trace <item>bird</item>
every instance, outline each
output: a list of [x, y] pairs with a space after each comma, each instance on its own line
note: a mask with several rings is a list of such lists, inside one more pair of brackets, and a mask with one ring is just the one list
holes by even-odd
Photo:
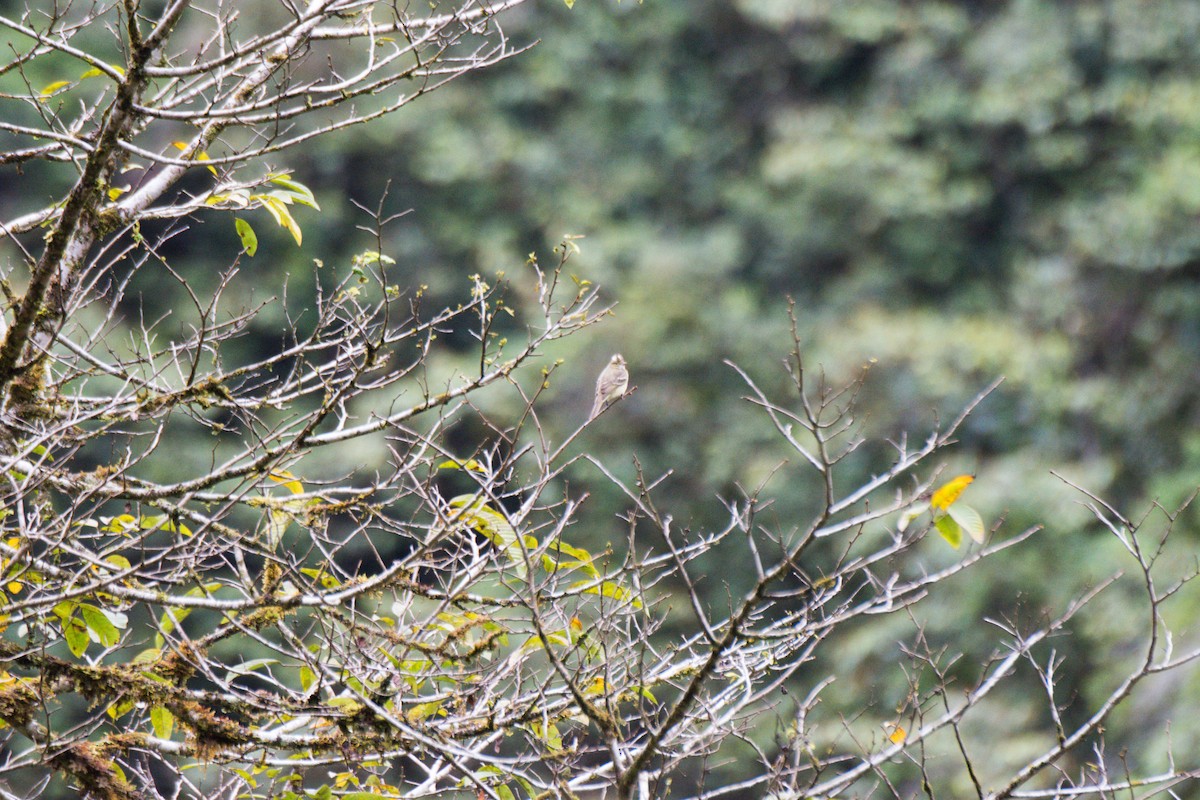
[[624, 395], [627, 390], [629, 382], [629, 375], [625, 360], [621, 354], [614, 354], [597, 379], [594, 404], [589, 419], [597, 416], [601, 411]]

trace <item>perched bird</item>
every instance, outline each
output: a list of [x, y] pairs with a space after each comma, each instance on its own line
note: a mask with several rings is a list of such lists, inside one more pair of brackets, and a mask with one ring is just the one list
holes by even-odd
[[624, 358], [619, 354], [614, 354], [597, 379], [594, 404], [589, 418], [594, 418], [605, 408], [625, 394], [629, 383], [629, 375]]

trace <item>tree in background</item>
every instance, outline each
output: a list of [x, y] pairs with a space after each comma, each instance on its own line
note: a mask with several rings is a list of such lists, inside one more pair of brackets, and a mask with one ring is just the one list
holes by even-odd
[[[611, 312], [590, 282], [571, 274], [580, 243], [568, 236], [547, 265], [534, 255], [504, 276], [469, 275], [455, 303], [437, 303], [386, 254], [387, 204], [364, 210], [375, 246], [341, 268], [316, 263], [310, 275], [283, 277], [254, 261], [259, 238], [246, 213], [259, 209], [301, 243], [297, 206], [317, 207], [317, 197], [272, 159], [301, 154], [304, 142], [386, 115], [442, 84], [518, 53], [498, 23], [523, 0], [403, 10], [387, 3], [329, 2], [241, 10], [178, 1], [153, 10], [128, 3], [0, 16], [13, 44], [4, 70], [1, 162], [29, 205], [0, 222], [10, 252], [0, 364], [3, 543], [0, 793], [9, 798], [42, 796], [74, 788], [90, 797], [789, 797], [974, 793], [996, 797], [1168, 792], [1195, 774], [1164, 751], [1109, 754], [1104, 736], [1148, 677], [1177, 673], [1198, 651], [1175, 647], [1168, 622], [1195, 569], [1178, 566], [1164, 527], [1127, 520], [1097, 497], [1082, 495], [1127, 560], [1144, 611], [1122, 679], [1094, 702], [1058, 690], [1064, 626], [1100, 604], [1115, 576], [1059, 607], [990, 621], [991, 657], [967, 664], [926, 625], [923, 609], [954, 600], [957, 583], [1035, 541], [1036, 527], [1010, 536], [958, 500], [972, 478], [940, 476], [936, 457], [953, 442], [966, 414], [925, 432], [919, 445], [870, 440], [854, 415], [861, 379], [834, 386], [805, 368], [796, 317], [780, 338], [790, 389], [776, 394], [732, 363], [764, 432], [793, 457], [724, 502], [722, 525], [691, 528], [695, 500], [672, 489], [669, 473], [611, 464], [589, 451], [589, 435], [619, 436], [624, 398], [561, 438], [545, 421], [547, 389], [568, 379], [590, 392], [592, 379], [547, 357], [554, 342], [587, 330]], [[901, 664], [850, 664], [903, 676], [901, 693], [861, 699], [853, 717], [822, 708], [835, 676], [818, 656], [853, 651], [863, 630], [895, 619], [907, 624]], [[623, 496], [620, 541], [600, 549], [576, 522], [587, 497], [567, 477], [584, 467]], [[1044, 691], [1036, 735], [1006, 747], [1001, 689], [1025, 677]], [[222, 268], [206, 274], [176, 267], [182, 245], [231, 252]], [[778, 515], [776, 497], [808, 494], [812, 516]], [[443, 346], [471, 353], [471, 370], [446, 370], [436, 357]], [[164, 285], [188, 301], [156, 312]], [[746, 567], [711, 576], [711, 563]]]

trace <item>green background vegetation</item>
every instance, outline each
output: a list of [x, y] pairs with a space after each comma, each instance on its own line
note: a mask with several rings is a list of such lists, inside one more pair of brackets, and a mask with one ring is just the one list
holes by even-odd
[[[995, 3], [781, 0], [651, 0], [643, 5], [583, 1], [570, 12], [548, 1], [509, 31], [542, 44], [500, 68], [455, 84], [383, 125], [327, 142], [316, 170], [350, 197], [372, 198], [390, 178], [393, 202], [415, 210], [396, 230], [390, 247], [415, 279], [460, 290], [465, 272], [506, 270], [567, 232], [586, 234], [576, 268], [619, 302], [616, 319], [595, 336], [574, 339], [543, 419], [565, 433], [585, 415], [592, 377], [612, 351], [626, 355], [638, 391], [589, 431], [583, 445], [618, 468], [636, 454], [650, 475], [675, 469], [666, 485], [682, 525], [719, 525], [724, 513], [716, 499], [754, 489], [784, 458], [790, 461], [768, 484], [772, 525], [798, 524], [819, 495], [795, 456], [786, 452], [724, 359], [732, 359], [773, 390], [786, 392], [787, 295], [796, 300], [807, 364], [842, 383], [873, 359], [859, 412], [871, 436], [920, 435], [999, 375], [1007, 380], [970, 420], [948, 474], [974, 470], [979, 478], [966, 497], [1004, 537], [1039, 523], [1047, 525], [1031, 542], [950, 583], [917, 615], [930, 640], [983, 659], [997, 638], [986, 618], [1029, 624], [1124, 565], [1119, 546], [1081, 505], [1087, 499], [1050, 474], [1056, 470], [1137, 518], [1157, 501], [1172, 510], [1200, 484], [1197, 383], [1200, 341], [1200, 6], [1186, 2], [1016, 0]], [[915, 621], [899, 615], [843, 640], [806, 678], [838, 671], [823, 708], [830, 731], [868, 702], [870, 723], [888, 719], [906, 691], [897, 642], [912, 636]], [[1055, 647], [1064, 657], [1060, 698], [1093, 701], [1111, 688], [1116, 670], [1141, 653], [1131, 639], [1145, 629], [1146, 612], [1131, 583], [1113, 586]], [[1197, 750], [1196, 675], [1188, 672], [1134, 705], [1110, 735], [1110, 749], [1129, 746], [1143, 768], [1163, 767], [1167, 718], [1179, 753]], [[1046, 737], [1023, 733], [1045, 724], [1043, 691], [1030, 672], [988, 713], [995, 728], [970, 731], [998, 775], [1009, 758], [1047, 743]], [[591, 488], [595, 540], [621, 540], [620, 500], [584, 468], [575, 489]], [[1193, 565], [1197, 518], [1189, 511], [1176, 526], [1171, 545], [1180, 571]], [[869, 448], [845, 466], [844, 487], [883, 467], [887, 452]], [[932, 538], [917, 571], [961, 557]], [[1194, 597], [1175, 609], [1185, 636], [1196, 639]], [[966, 687], [980, 676], [969, 658], [951, 672]], [[731, 562], [713, 560], [711, 573], [738, 582]], [[716, 605], [725, 603], [721, 581], [707, 582]]]

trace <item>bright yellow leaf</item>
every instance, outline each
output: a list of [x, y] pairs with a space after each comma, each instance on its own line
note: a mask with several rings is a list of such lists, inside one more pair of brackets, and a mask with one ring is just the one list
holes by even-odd
[[[200, 161], [206, 161], [211, 160], [207, 152], [202, 151], [193, 156], [193, 160]], [[180, 151], [186, 151], [189, 146], [187, 143], [180, 141], [176, 141], [171, 144]], [[210, 165], [206, 167], [214, 176], [219, 175], [213, 166]]]
[[932, 494], [931, 505], [935, 508], [945, 510], [956, 501], [968, 485], [974, 481], [974, 475], [965, 474], [956, 477], [945, 484]]
[[294, 494], [303, 494], [305, 490], [301, 481], [292, 473], [286, 470], [275, 470], [268, 475], [269, 479], [276, 483], [283, 484], [288, 490]]
[[57, 81], [47, 85], [41, 90], [40, 95], [44, 97], [52, 95], [64, 87], [69, 86], [71, 82], [63, 80], [65, 81]]
[[[80, 75], [80, 79], [85, 79], [93, 77], [101, 77], [107, 74], [99, 68], [92, 68], [87, 70]], [[124, 68], [114, 64], [110, 64], [109, 67], [122, 76], [124, 76], [125, 72]]]
[[470, 459], [464, 462], [456, 460], [448, 460], [443, 462], [438, 465], [438, 469], [459, 469], [476, 472], [484, 472], [485, 470], [482, 464], [477, 459]]

